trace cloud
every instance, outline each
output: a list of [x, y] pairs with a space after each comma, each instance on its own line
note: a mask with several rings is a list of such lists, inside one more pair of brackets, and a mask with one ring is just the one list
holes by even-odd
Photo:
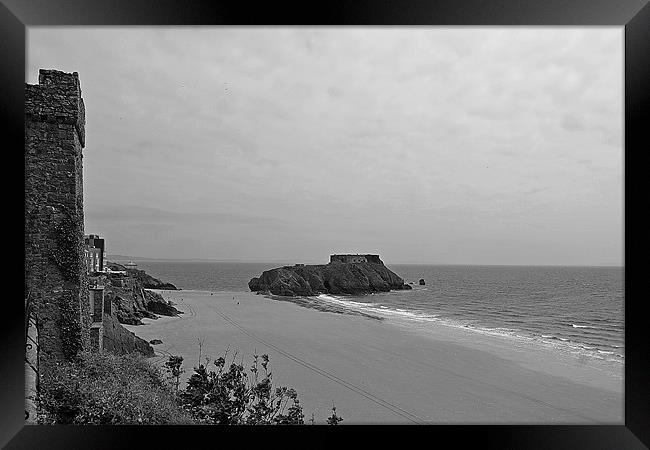
[[[504, 251], [494, 244], [505, 235], [523, 243], [531, 236], [513, 225], [516, 221], [545, 224], [585, 253], [609, 239], [622, 249], [620, 221], [610, 223], [597, 234], [576, 236], [570, 224], [599, 216], [601, 210], [619, 211], [623, 188], [614, 183], [622, 178], [622, 30], [607, 28], [329, 28], [202, 27], [198, 28], [30, 27], [28, 34], [28, 81], [33, 83], [41, 66], [79, 72], [87, 113], [87, 147], [84, 151], [84, 195], [87, 222], [93, 227], [113, 224], [112, 239], [137, 246], [133, 252], [152, 255], [168, 233], [176, 239], [166, 241], [175, 251], [184, 245], [199, 252], [228, 250], [262, 258], [285, 247], [285, 258], [317, 250], [308, 236], [318, 236], [320, 249], [368, 239], [368, 222], [375, 236], [400, 241], [406, 236], [420, 243], [399, 249], [400, 254], [422, 257], [421, 249], [452, 248], [445, 244], [484, 236], [478, 225], [494, 234], [481, 238], [466, 258]], [[159, 223], [157, 239], [146, 238], [146, 228]], [[130, 230], [143, 231], [135, 241], [122, 236]], [[615, 192], [602, 204], [602, 186]], [[511, 251], [512, 262], [521, 261], [522, 253]]]
[[143, 206], [125, 205], [93, 205], [86, 207], [86, 217], [98, 223], [137, 223], [142, 222], [153, 223], [183, 224], [200, 222], [257, 226], [273, 226], [278, 227], [283, 225], [283, 221], [279, 219], [258, 216], [205, 211], [196, 212], [172, 211]]
[[585, 125], [584, 125], [583, 121], [574, 115], [566, 114], [562, 121], [562, 128], [570, 132], [575, 131], [581, 131], [585, 129]]

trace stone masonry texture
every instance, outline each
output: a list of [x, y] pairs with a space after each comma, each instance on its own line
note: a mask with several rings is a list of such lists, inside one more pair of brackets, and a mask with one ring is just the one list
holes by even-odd
[[38, 86], [26, 84], [25, 99], [25, 287], [38, 322], [39, 334], [39, 364], [42, 376], [46, 376], [56, 363], [74, 357], [81, 349], [90, 349], [90, 317], [87, 278], [85, 274], [83, 245], [84, 231], [82, 153], [85, 143], [85, 110], [82, 98], [78, 74], [40, 69]]
[[[74, 358], [80, 351], [95, 348], [121, 354], [137, 351], [147, 356], [153, 356], [153, 347], [124, 328], [113, 315], [110, 303], [102, 305], [101, 295], [97, 295], [96, 310], [91, 311], [89, 280], [85, 267], [84, 250], [83, 180], [82, 151], [85, 146], [85, 111], [78, 74], [40, 69], [38, 85], [26, 84], [25, 99], [25, 286], [38, 326], [38, 359], [41, 382], [47, 384], [48, 376], [56, 371], [57, 364]], [[93, 318], [101, 324], [91, 329]]]

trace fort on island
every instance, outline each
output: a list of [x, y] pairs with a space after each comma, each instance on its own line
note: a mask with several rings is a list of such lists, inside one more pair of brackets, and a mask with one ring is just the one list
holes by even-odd
[[349, 263], [362, 263], [369, 262], [379, 264], [383, 264], [378, 255], [374, 254], [331, 254], [330, 257], [330, 263], [338, 262]]
[[262, 293], [268, 293], [281, 296], [309, 296], [321, 294], [336, 294], [361, 295], [376, 292], [386, 292], [392, 290], [407, 290], [412, 289], [403, 279], [386, 267], [377, 254], [331, 254], [329, 264], [310, 265], [300, 264], [281, 267], [264, 271], [259, 277], [252, 278], [248, 284], [251, 291]]

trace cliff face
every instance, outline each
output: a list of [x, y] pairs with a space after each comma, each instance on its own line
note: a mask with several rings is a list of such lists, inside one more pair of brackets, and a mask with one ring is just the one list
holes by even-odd
[[145, 271], [137, 269], [126, 269], [129, 276], [134, 278], [141, 284], [144, 289], [174, 290], [179, 290], [176, 286], [170, 283], [163, 282], [160, 280], [148, 275]]
[[412, 289], [409, 285], [405, 284], [403, 279], [389, 269], [379, 260], [379, 262], [344, 263], [335, 261], [325, 265], [306, 265], [286, 266], [265, 271], [257, 278], [252, 278], [248, 284], [251, 291], [264, 292], [284, 296], [309, 296], [321, 294], [342, 294], [357, 295], [394, 290]]
[[[175, 316], [182, 313], [157, 293], [146, 289], [152, 289], [156, 286], [174, 286], [168, 283], [164, 283], [150, 276], [141, 270], [127, 270], [124, 266], [114, 263], [108, 263], [107, 266], [113, 270], [127, 271], [127, 275], [115, 274], [108, 274], [104, 279], [105, 291], [105, 297], [107, 301], [112, 301], [116, 309], [116, 316], [120, 323], [135, 325], [142, 325], [141, 318], [150, 318], [155, 319], [158, 315]], [[155, 287], [155, 289], [171, 289], [164, 287]]]
[[153, 348], [146, 340], [140, 338], [130, 331], [125, 329], [112, 315], [104, 315], [104, 323], [103, 350], [116, 354], [127, 354], [135, 351], [140, 353], [146, 357], [151, 357], [155, 354]]

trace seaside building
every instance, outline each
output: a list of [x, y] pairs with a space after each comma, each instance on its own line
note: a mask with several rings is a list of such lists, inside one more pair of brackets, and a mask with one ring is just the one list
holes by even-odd
[[100, 352], [103, 347], [103, 337], [104, 333], [103, 324], [103, 316], [104, 308], [107, 307], [110, 315], [111, 301], [105, 302], [104, 293], [104, 286], [100, 285], [96, 285], [89, 288], [90, 309], [92, 320], [90, 331], [91, 349], [96, 352]]
[[109, 275], [121, 275], [126, 276], [127, 274], [128, 273], [124, 270], [116, 270], [109, 268], [111, 267], [106, 267], [104, 271], [104, 273], [108, 274]]
[[137, 268], [137, 264], [132, 261], [130, 261], [127, 263], [123, 265], [128, 269], [135, 269]]
[[90, 234], [84, 237], [84, 253], [87, 273], [90, 274], [104, 271], [105, 245], [105, 240], [97, 235]]

